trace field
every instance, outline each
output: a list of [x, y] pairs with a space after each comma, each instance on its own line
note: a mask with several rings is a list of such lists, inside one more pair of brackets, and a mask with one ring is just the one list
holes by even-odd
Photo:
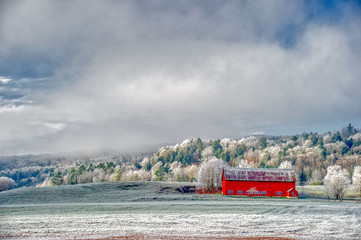
[[[28, 188], [16, 189], [0, 193], [0, 239], [102, 239], [106, 238], [121, 239], [232, 239], [250, 237], [282, 237], [286, 239], [361, 239], [361, 206], [359, 202], [353, 201], [346, 201], [342, 203], [320, 199], [237, 198], [218, 195], [201, 195], [193, 193], [180, 193], [177, 189], [183, 184], [171, 183], [143, 182], [127, 182], [123, 183], [108, 183], [90, 184], [44, 188]], [[308, 189], [302, 189], [306, 195]]]

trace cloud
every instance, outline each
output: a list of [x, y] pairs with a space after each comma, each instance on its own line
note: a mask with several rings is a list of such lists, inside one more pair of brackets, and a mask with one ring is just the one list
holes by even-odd
[[108, 148], [124, 150], [151, 143], [176, 142], [189, 137], [218, 138], [235, 138], [258, 132], [266, 134], [289, 134], [302, 131], [327, 131], [351, 122], [357, 125], [361, 116], [360, 80], [361, 71], [358, 65], [361, 55], [360, 7], [352, 2], [341, 3], [329, 9], [321, 4], [313, 4], [310, 8], [305, 2], [273, 1], [210, 1], [182, 1], [170, 3], [166, 1], [89, 1], [85, 4], [80, 1], [69, 2], [59, 1], [3, 1], [0, 25], [0, 74], [12, 79], [0, 92], [3, 96], [1, 106], [25, 107], [19, 112], [1, 111], [0, 124], [9, 126], [0, 136], [7, 144], [0, 145], [0, 152], [12, 153], [18, 151], [24, 152], [65, 151], [86, 148]]
[[8, 78], [0, 76], [0, 81], [2, 84], [6, 84], [12, 80], [11, 78]]
[[6, 106], [0, 107], [0, 113], [11, 112], [18, 112], [23, 110], [24, 108], [24, 106], [6, 105], [8, 106]]
[[54, 123], [47, 122], [43, 123], [45, 127], [47, 127], [51, 132], [52, 133], [56, 133], [64, 129], [65, 129], [66, 125], [65, 123]]

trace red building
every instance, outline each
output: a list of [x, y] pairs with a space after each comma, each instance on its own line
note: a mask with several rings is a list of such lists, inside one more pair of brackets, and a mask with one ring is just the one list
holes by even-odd
[[296, 177], [294, 171], [290, 169], [276, 169], [254, 168], [223, 168], [222, 185], [222, 191], [223, 195], [232, 195], [255, 196], [266, 196], [271, 197], [275, 196], [280, 197], [298, 197], [298, 193], [295, 188]]

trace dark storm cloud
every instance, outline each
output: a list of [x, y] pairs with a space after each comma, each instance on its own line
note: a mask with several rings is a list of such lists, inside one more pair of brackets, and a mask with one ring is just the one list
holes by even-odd
[[327, 5], [296, 1], [118, 1], [2, 1], [0, 23], [0, 75], [13, 80], [6, 83], [0, 82], [0, 120], [5, 129], [0, 132], [0, 153], [65, 151], [92, 148], [130, 149], [142, 144], [180, 141], [185, 138], [194, 137], [213, 138], [238, 137], [256, 132], [271, 134], [293, 133], [309, 129], [324, 130], [350, 122], [360, 125], [361, 99], [359, 92], [361, 86], [359, 65], [361, 56], [360, 7], [353, 1]]

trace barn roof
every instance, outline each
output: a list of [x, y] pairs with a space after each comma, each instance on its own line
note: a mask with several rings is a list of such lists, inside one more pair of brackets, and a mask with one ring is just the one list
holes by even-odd
[[224, 174], [225, 180], [234, 181], [255, 181], [278, 182], [295, 182], [296, 178], [294, 170], [290, 169], [277, 169], [255, 168], [224, 168]]

